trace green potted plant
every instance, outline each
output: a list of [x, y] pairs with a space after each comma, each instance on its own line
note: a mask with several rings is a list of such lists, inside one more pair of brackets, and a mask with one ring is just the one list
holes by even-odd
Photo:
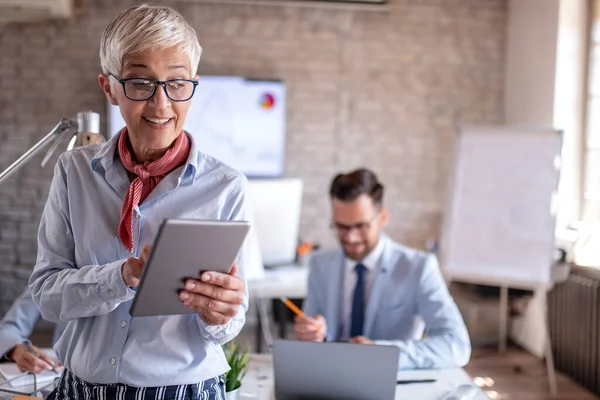
[[244, 348], [232, 341], [228, 346], [223, 348], [225, 352], [230, 369], [226, 374], [225, 389], [226, 387], [226, 400], [238, 400], [239, 398], [240, 388], [243, 378], [246, 374], [250, 355], [249, 353], [250, 347], [248, 343]]

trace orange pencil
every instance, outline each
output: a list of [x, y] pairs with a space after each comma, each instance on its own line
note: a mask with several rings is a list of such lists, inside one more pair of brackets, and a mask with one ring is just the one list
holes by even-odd
[[292, 311], [297, 315], [302, 317], [306, 319], [306, 315], [302, 312], [302, 310], [297, 307], [294, 303], [287, 298], [283, 297], [280, 300]]
[[[307, 318], [305, 314], [291, 301], [287, 298], [283, 297], [279, 299], [292, 311], [297, 315], [304, 318]], [[320, 327], [317, 327], [317, 332], [320, 331]]]

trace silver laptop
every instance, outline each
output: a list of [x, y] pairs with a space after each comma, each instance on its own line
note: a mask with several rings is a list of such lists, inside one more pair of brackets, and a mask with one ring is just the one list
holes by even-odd
[[286, 340], [274, 340], [272, 348], [275, 383], [276, 400], [333, 399], [356, 400], [393, 400], [395, 395], [397, 370], [400, 350], [397, 346], [367, 345], [327, 342], [321, 343]]

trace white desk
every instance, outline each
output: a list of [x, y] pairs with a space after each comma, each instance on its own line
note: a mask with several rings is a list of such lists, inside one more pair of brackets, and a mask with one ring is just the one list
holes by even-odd
[[[27, 395], [27, 396], [44, 398], [50, 394], [54, 387], [57, 381], [53, 382], [47, 382], [38, 384], [36, 388], [32, 385], [17, 387], [12, 387], [8, 384], [0, 386], [0, 400], [11, 399], [19, 395]], [[0, 375], [0, 385], [3, 381], [3, 379]]]
[[[37, 385], [31, 384], [13, 387], [10, 383], [6, 383], [4, 377], [0, 373], [0, 400], [11, 399], [18, 395], [26, 395], [34, 397], [45, 397], [50, 394], [50, 393], [58, 381], [60, 375], [56, 374], [53, 380], [51, 376], [45, 379], [40, 378], [40, 380]], [[56, 360], [53, 349], [41, 349], [54, 360]], [[2, 364], [8, 364], [16, 365], [13, 363], [8, 363], [4, 362]]]
[[283, 297], [298, 298], [302, 298], [306, 296], [307, 291], [308, 271], [308, 267], [293, 265], [274, 268], [266, 269], [262, 278], [248, 280], [248, 288], [250, 297], [257, 299], [271, 299]]
[[[441, 370], [425, 370], [403, 371], [398, 374], [398, 379], [426, 379], [433, 378], [438, 380], [434, 383], [397, 385], [395, 400], [439, 400], [459, 385], [472, 383], [471, 379], [462, 368]], [[240, 400], [275, 400], [274, 393], [274, 374], [272, 364], [272, 358], [270, 354], [253, 354], [249, 363], [249, 370], [243, 380]], [[480, 396], [477, 400], [490, 400], [482, 390]]]
[[[263, 335], [268, 346], [272, 340], [266, 301], [272, 299], [278, 299], [282, 297], [295, 298], [303, 298], [307, 295], [308, 275], [308, 266], [290, 265], [273, 268], [265, 269], [263, 278], [253, 279], [248, 280], [248, 289], [250, 298], [256, 302], [258, 313], [258, 320], [256, 334], [255, 352], [261, 352]], [[284, 337], [285, 326], [281, 324], [280, 336]], [[282, 315], [279, 316], [281, 321], [285, 320], [285, 311], [282, 307]]]
[[[8, 383], [4, 383], [5, 381], [4, 377], [0, 374], [0, 400], [10, 399], [20, 394], [23, 395], [28, 395], [34, 397], [45, 397], [53, 390], [54, 386], [58, 381], [59, 375], [53, 380], [47, 380], [39, 382], [35, 387], [33, 384], [23, 386], [13, 387]], [[55, 361], [57, 360], [56, 356], [52, 348], [42, 348], [41, 350], [48, 355]], [[6, 365], [10, 363], [2, 363]]]

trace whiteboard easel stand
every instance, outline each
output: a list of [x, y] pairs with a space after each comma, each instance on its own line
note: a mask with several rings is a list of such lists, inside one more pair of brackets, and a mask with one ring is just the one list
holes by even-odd
[[508, 331], [508, 286], [504, 285], [500, 287], [499, 314], [499, 352], [504, 353], [506, 350]]
[[547, 301], [547, 297], [544, 301], [545, 331], [546, 331], [545, 340], [546, 342], [544, 352], [548, 377], [550, 388], [550, 393], [552, 398], [555, 398], [557, 394], [557, 386], [555, 368], [553, 356], [551, 338], [550, 334], [549, 319], [549, 315]]
[[[450, 192], [444, 215], [440, 252], [442, 256], [442, 270], [448, 280], [500, 287], [499, 312], [499, 352], [506, 351], [509, 317], [508, 288], [549, 291], [554, 283], [551, 275], [547, 276], [545, 267], [553, 264], [554, 236], [556, 217], [554, 205], [560, 177], [560, 156], [562, 152], [562, 131], [546, 126], [507, 126], [503, 125], [481, 126], [464, 126], [456, 125], [454, 166], [449, 183]], [[544, 351], [551, 396], [555, 397], [557, 390], [550, 335], [547, 305], [544, 307], [546, 345]], [[524, 258], [518, 249], [523, 249], [523, 243], [533, 243], [534, 248], [528, 247]], [[501, 246], [491, 246], [492, 238], [502, 237]], [[531, 274], [518, 268], [535, 265]], [[537, 211], [547, 208], [548, 214]], [[499, 270], [498, 266], [510, 266]], [[507, 197], [506, 193], [518, 194]]]
[[[499, 313], [499, 346], [498, 344], [499, 354], [506, 351], [508, 332], [509, 309], [508, 294], [509, 288], [528, 290], [537, 290], [541, 287], [536, 288], [519, 282], [503, 282], [500, 286]], [[546, 298], [544, 302], [545, 334], [545, 339], [544, 356], [549, 384], [550, 394], [553, 399], [557, 394], [557, 383], [551, 342], [550, 337], [549, 316]], [[494, 286], [498, 286], [497, 282], [488, 279], [482, 276], [481, 278], [469, 276], [445, 276], [444, 277], [448, 285], [452, 282], [460, 282]], [[553, 284], [543, 288], [546, 294], [552, 288]]]
[[[549, 316], [547, 304], [547, 301], [544, 301], [545, 334], [544, 355], [549, 383], [551, 397], [555, 398], [557, 394], [557, 386], [555, 369], [552, 350], [549, 325]], [[508, 334], [508, 286], [501, 286], [500, 289], [499, 320], [499, 330], [500, 334], [499, 341], [499, 352], [502, 353], [506, 351], [507, 338]]]

